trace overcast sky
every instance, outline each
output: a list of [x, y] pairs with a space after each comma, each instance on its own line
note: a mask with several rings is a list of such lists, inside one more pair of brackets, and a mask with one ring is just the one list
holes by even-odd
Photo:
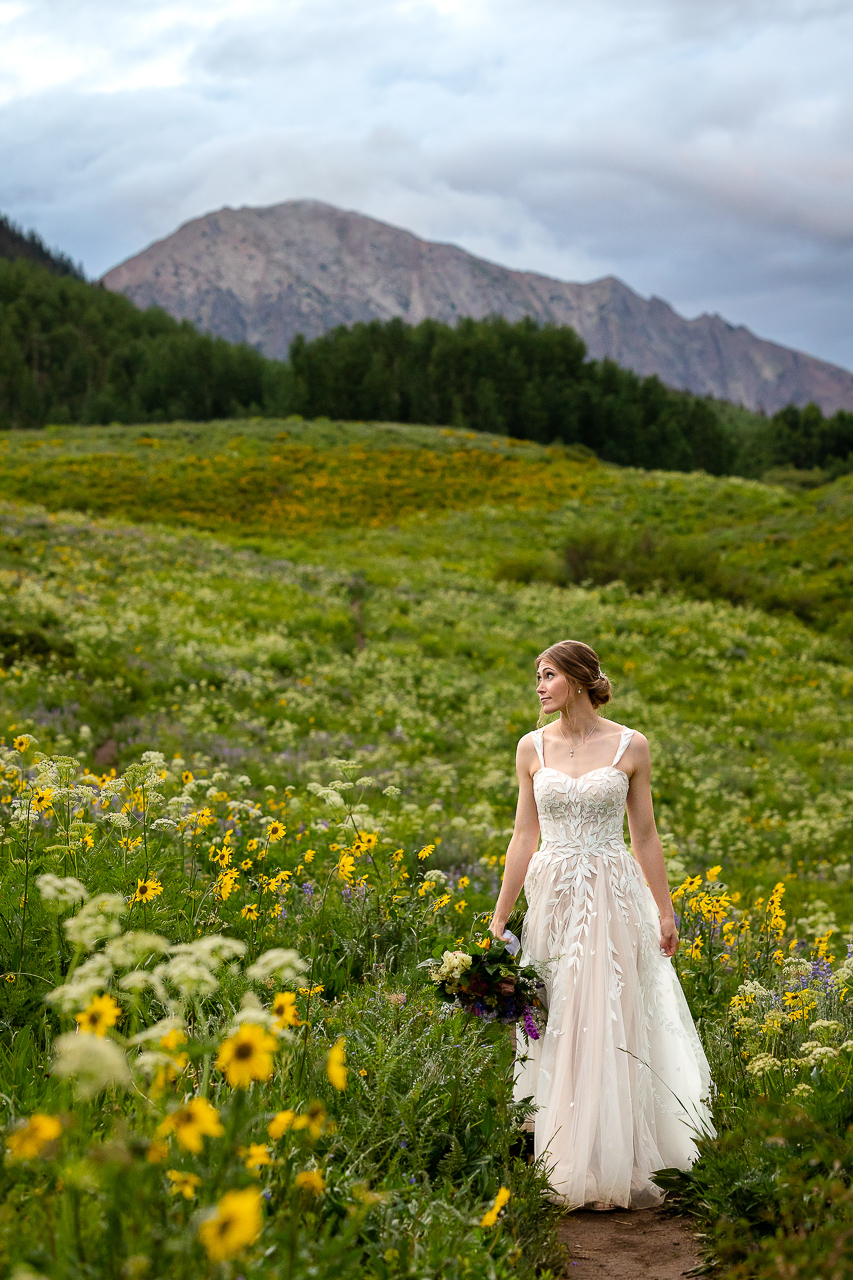
[[614, 273], [642, 294], [663, 296], [687, 316], [715, 310], [761, 334], [853, 368], [853, 0], [397, 0], [0, 0], [0, 209], [68, 252], [95, 276], [191, 218], [225, 205], [263, 205], [309, 196], [380, 217], [429, 238], [451, 241], [495, 261], [578, 281]]

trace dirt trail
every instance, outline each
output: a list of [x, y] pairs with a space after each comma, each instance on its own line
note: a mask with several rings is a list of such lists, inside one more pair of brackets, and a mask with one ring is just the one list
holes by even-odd
[[635, 1211], [613, 1211], [609, 1212], [577, 1211], [566, 1216], [561, 1227], [561, 1238], [572, 1254], [565, 1275], [572, 1280], [666, 1280], [680, 1280], [702, 1261], [695, 1236], [687, 1219], [666, 1216], [659, 1208]]

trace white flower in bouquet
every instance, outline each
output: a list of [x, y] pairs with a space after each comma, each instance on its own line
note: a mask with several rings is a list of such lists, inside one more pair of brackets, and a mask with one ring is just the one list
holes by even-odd
[[472, 957], [467, 953], [460, 951], [444, 951], [441, 965], [436, 969], [432, 969], [430, 976], [435, 983], [447, 982], [458, 982], [464, 972], [472, 966]]

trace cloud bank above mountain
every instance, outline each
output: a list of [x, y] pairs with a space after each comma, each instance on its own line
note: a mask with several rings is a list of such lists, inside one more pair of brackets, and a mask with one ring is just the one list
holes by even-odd
[[615, 273], [640, 292], [664, 297], [686, 316], [713, 310], [776, 340], [853, 367], [853, 86], [849, 72], [853, 11], [847, 0], [603, 0], [598, 7], [572, 0], [124, 0], [0, 0], [0, 207], [99, 273], [186, 220], [223, 205], [260, 205], [309, 196], [356, 209], [511, 266], [580, 281]]

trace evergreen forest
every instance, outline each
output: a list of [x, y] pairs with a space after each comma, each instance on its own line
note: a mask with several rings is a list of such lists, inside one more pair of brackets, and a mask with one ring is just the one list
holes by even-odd
[[570, 328], [542, 327], [532, 320], [463, 319], [455, 328], [429, 320], [413, 327], [397, 319], [338, 328], [314, 340], [294, 339], [288, 362], [268, 360], [251, 347], [203, 334], [154, 307], [143, 312], [127, 299], [81, 278], [69, 259], [51, 253], [34, 234], [26, 237], [5, 221], [0, 226], [0, 428], [40, 428], [47, 424], [151, 423], [282, 416], [445, 425], [477, 432], [487, 431], [544, 444], [561, 442], [618, 465], [760, 477], [781, 468], [803, 484], [818, 484], [850, 470], [853, 457], [853, 413], [841, 411], [827, 418], [816, 405], [789, 406], [771, 417], [669, 388], [656, 377], [641, 377], [609, 360], [589, 360], [583, 340]]

